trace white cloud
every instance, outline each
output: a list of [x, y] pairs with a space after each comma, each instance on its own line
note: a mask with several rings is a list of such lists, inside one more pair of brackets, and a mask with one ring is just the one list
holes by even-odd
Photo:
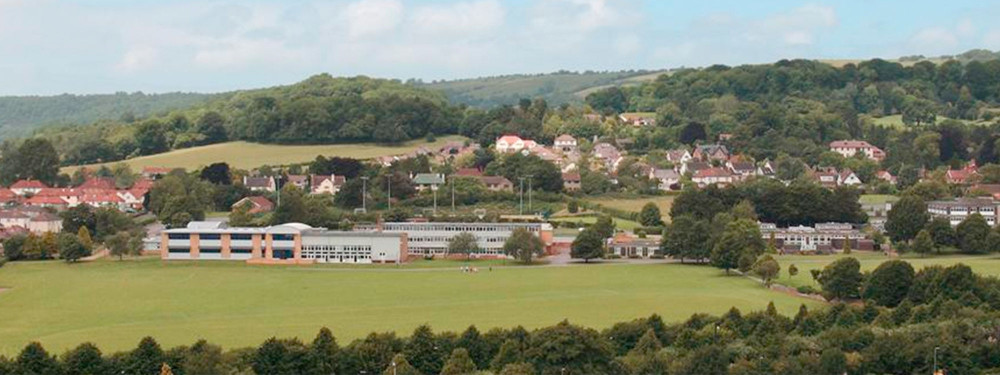
[[603, 28], [624, 26], [637, 23], [641, 17], [633, 12], [639, 5], [632, 1], [613, 1], [613, 5], [609, 4], [609, 0], [540, 0], [531, 10], [532, 15], [530, 21], [532, 26], [540, 30], [574, 32], [588, 32]]
[[817, 33], [836, 26], [839, 22], [834, 7], [809, 4], [780, 13], [774, 14], [756, 22], [750, 22], [746, 27], [746, 37], [749, 41], [768, 43], [779, 42], [789, 46], [805, 46], [814, 44]]
[[347, 24], [349, 37], [357, 38], [370, 37], [386, 33], [395, 29], [402, 21], [404, 10], [403, 4], [398, 0], [361, 0], [348, 5], [344, 13], [344, 17]]
[[131, 72], [148, 68], [158, 60], [158, 51], [154, 48], [146, 46], [140, 46], [132, 48], [125, 52], [120, 61], [116, 66], [120, 70]]
[[415, 9], [411, 21], [414, 27], [420, 32], [431, 34], [451, 34], [445, 36], [460, 37], [467, 33], [479, 33], [494, 30], [504, 25], [505, 10], [502, 4], [495, 0], [478, 0], [480, 1], [461, 2], [450, 4], [442, 4], [426, 6]]

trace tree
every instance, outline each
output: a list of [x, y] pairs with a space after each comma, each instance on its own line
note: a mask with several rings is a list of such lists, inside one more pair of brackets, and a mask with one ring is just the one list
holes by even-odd
[[759, 228], [756, 223], [746, 219], [740, 219], [728, 223], [720, 238], [713, 248], [711, 256], [711, 262], [713, 266], [724, 269], [728, 275], [730, 269], [738, 268], [740, 258], [746, 254], [750, 256], [755, 257], [762, 254], [766, 245], [761, 236]]
[[384, 375], [422, 375], [422, 373], [410, 364], [402, 353], [397, 353], [392, 359], [388, 367], [381, 373]]
[[213, 192], [211, 184], [188, 175], [180, 173], [172, 173], [158, 180], [157, 180], [150, 191], [148, 208], [157, 215], [158, 219], [169, 227], [183, 227], [191, 220], [204, 220], [206, 208], [212, 207], [212, 200]]
[[935, 247], [934, 243], [930, 234], [927, 229], [922, 229], [917, 235], [911, 248], [915, 252], [924, 256], [934, 251]]
[[639, 219], [640, 223], [644, 226], [650, 227], [655, 226], [659, 226], [663, 225], [660, 211], [658, 206], [654, 202], [649, 202], [643, 206], [641, 210], [639, 215]]
[[104, 359], [100, 350], [92, 343], [88, 342], [79, 345], [75, 348], [63, 354], [61, 358], [61, 362], [66, 370], [66, 375], [83, 375], [107, 373], [107, 363]]
[[252, 226], [255, 217], [250, 212], [253, 205], [251, 202], [247, 201], [232, 208], [232, 209], [229, 215], [229, 225], [235, 227], [241, 227]]
[[213, 111], [208, 111], [201, 116], [197, 121], [196, 126], [196, 131], [200, 134], [204, 135], [204, 143], [209, 144], [227, 141], [228, 137], [224, 126], [225, 122], [224, 118], [217, 112]]
[[575, 200], [570, 200], [567, 204], [567, 211], [572, 214], [578, 213], [579, 209], [579, 203]]
[[672, 222], [667, 226], [662, 237], [660, 247], [661, 251], [664, 255], [679, 259], [683, 263], [685, 259], [692, 259], [696, 261], [702, 261], [709, 258], [711, 253], [708, 225], [705, 221], [697, 220], [689, 215], [683, 215], [674, 218]]
[[32, 342], [22, 349], [15, 362], [16, 374], [57, 375], [61, 373], [58, 362], [55, 357], [50, 355], [39, 342]]
[[121, 261], [125, 255], [138, 255], [141, 250], [141, 247], [135, 248], [132, 243], [134, 238], [138, 237], [141, 244], [141, 236], [133, 236], [130, 232], [122, 231], [110, 236], [105, 239], [105, 244], [112, 256], [117, 256]]
[[81, 228], [86, 227], [89, 233], [94, 233], [97, 227], [96, 220], [96, 214], [90, 205], [84, 204], [73, 206], [60, 213], [62, 219], [62, 225], [63, 231], [71, 233], [78, 233]]
[[410, 362], [416, 369], [425, 374], [438, 374], [443, 366], [443, 355], [442, 348], [437, 345], [434, 335], [430, 327], [426, 325], [421, 325], [415, 329], [404, 349], [403, 353]]
[[820, 274], [818, 280], [822, 288], [824, 297], [829, 300], [857, 298], [859, 295], [859, 290], [861, 285], [862, 277], [858, 260], [852, 257], [848, 257], [839, 259], [826, 266]]
[[340, 349], [335, 338], [332, 333], [327, 327], [322, 327], [309, 347], [307, 355], [308, 368], [309, 370], [307, 374], [317, 375], [332, 374], [339, 372], [338, 361], [340, 357]]
[[503, 248], [505, 255], [513, 257], [526, 264], [531, 262], [533, 256], [541, 256], [544, 252], [544, 242], [525, 228], [517, 228], [512, 231], [510, 236], [505, 242]]
[[788, 268], [789, 277], [791, 278], [797, 275], [799, 271], [799, 269], [794, 265], [796, 264], [790, 264]]
[[76, 235], [64, 233], [59, 236], [58, 242], [60, 257], [65, 261], [69, 263], [75, 262], [82, 258], [91, 255], [91, 250]]
[[759, 258], [753, 266], [753, 271], [757, 276], [761, 278], [765, 286], [770, 287], [772, 280], [780, 274], [780, 266], [774, 258], [766, 254]]
[[[892, 260], [881, 263], [865, 281], [862, 291], [862, 297], [867, 300], [871, 300], [880, 305], [890, 307], [895, 307], [907, 297], [914, 280], [915, 272], [913, 268], [909, 263], [899, 260]], [[922, 235], [927, 235], [926, 231], [922, 231], [918, 238]]]
[[466, 349], [475, 364], [477, 368], [486, 369], [490, 367], [490, 362], [494, 355], [491, 343], [487, 342], [476, 327], [472, 325], [465, 330], [456, 342], [456, 346]]
[[476, 366], [465, 348], [455, 348], [447, 361], [446, 361], [440, 374], [443, 375], [462, 375], [471, 374], [476, 371]]
[[845, 354], [840, 350], [836, 348], [828, 348], [823, 350], [820, 357], [820, 374], [825, 375], [840, 375], [848, 372], [847, 361]]
[[86, 227], [80, 227], [77, 232], [77, 236], [83, 245], [88, 249], [92, 249], [94, 245], [89, 229]]
[[164, 353], [158, 343], [151, 337], [145, 337], [139, 343], [136, 349], [129, 353], [124, 360], [123, 367], [125, 373], [134, 374], [153, 374], [159, 372], [163, 363], [165, 363], [165, 358]]
[[498, 375], [536, 375], [535, 367], [528, 363], [520, 362], [518, 363], [511, 363], [504, 366], [501, 371], [499, 371]]
[[452, 237], [448, 243], [448, 254], [462, 254], [466, 255], [467, 259], [471, 257], [471, 254], [478, 252], [481, 250], [478, 244], [478, 239], [474, 234], [467, 232], [462, 232]]
[[13, 261], [21, 260], [26, 258], [25, 249], [28, 239], [28, 235], [20, 234], [16, 234], [3, 240], [4, 257], [8, 260]]
[[186, 374], [194, 374], [221, 375], [226, 373], [223, 357], [222, 348], [217, 345], [213, 345], [202, 339], [198, 341], [189, 348], [183, 352], [183, 359], [179, 367], [180, 372]]
[[230, 185], [232, 182], [232, 177], [229, 165], [224, 162], [217, 162], [209, 165], [203, 168], [199, 174], [200, 179], [204, 180], [217, 185]]
[[286, 223], [303, 221], [303, 218], [307, 216], [308, 209], [305, 202], [304, 191], [293, 184], [287, 184], [280, 190], [280, 205], [277, 206], [271, 216], [271, 221], [272, 225], [277, 225]]
[[898, 242], [908, 241], [914, 238], [920, 230], [924, 228], [929, 219], [929, 215], [926, 205], [922, 199], [916, 196], [910, 195], [904, 195], [888, 212], [885, 227], [891, 239]]
[[599, 258], [603, 256], [604, 252], [604, 238], [595, 227], [591, 227], [582, 231], [574, 240], [571, 245], [571, 257], [579, 259], [584, 259], [588, 264], [590, 259]]
[[603, 239], [611, 238], [615, 232], [615, 224], [613, 220], [609, 215], [603, 215], [598, 217], [594, 225], [592, 226]]
[[970, 254], [979, 253], [987, 253], [989, 248], [987, 240], [990, 232], [990, 227], [984, 218], [978, 213], [973, 213], [961, 222], [956, 228], [956, 234], [958, 241], [960, 250], [964, 253]]
[[556, 325], [540, 329], [532, 333], [524, 354], [525, 362], [532, 363], [540, 374], [561, 374], [564, 370], [566, 374], [607, 374], [612, 373], [613, 352], [608, 342], [601, 338], [598, 332], [592, 329], [579, 327], [564, 321]]
[[253, 355], [252, 362], [253, 371], [258, 374], [292, 375], [306, 373], [308, 363], [306, 362], [307, 354], [307, 350], [303, 344], [296, 339], [286, 340], [280, 340], [273, 337], [261, 344]]
[[926, 229], [929, 232], [935, 246], [936, 247], [957, 247], [958, 245], [955, 229], [951, 225], [949, 219], [942, 217], [935, 217], [927, 224]]
[[141, 155], [149, 155], [163, 152], [169, 149], [165, 132], [162, 123], [157, 120], [147, 120], [136, 127], [134, 137], [139, 151]]

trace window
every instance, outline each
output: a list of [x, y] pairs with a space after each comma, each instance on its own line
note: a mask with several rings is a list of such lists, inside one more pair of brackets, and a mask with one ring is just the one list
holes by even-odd
[[186, 240], [190, 239], [190, 235], [186, 233], [169, 233], [168, 235], [168, 239], [173, 240]]
[[239, 234], [235, 233], [230, 235], [231, 240], [252, 240], [252, 234], [248, 234], [240, 233]]
[[215, 233], [206, 233], [200, 235], [200, 239], [205, 240], [220, 240], [221, 238], [221, 234]]
[[213, 248], [202, 248], [201, 250], [200, 248], [200, 253], [216, 254], [221, 253], [221, 250], [216, 248], [212, 249]]
[[294, 235], [290, 234], [273, 234], [271, 238], [275, 241], [293, 241], [294, 239]]
[[171, 247], [172, 248], [168, 248], [168, 252], [171, 253], [189, 253], [191, 249], [187, 248]]
[[242, 254], [250, 254], [252, 251], [252, 249], [237, 248], [233, 248], [232, 250], [231, 248], [231, 253]]

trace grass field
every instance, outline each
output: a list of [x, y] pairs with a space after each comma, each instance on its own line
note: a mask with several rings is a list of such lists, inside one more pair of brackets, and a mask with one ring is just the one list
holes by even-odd
[[600, 198], [588, 199], [589, 202], [601, 204], [606, 207], [619, 209], [636, 212], [640, 212], [643, 206], [649, 202], [653, 202], [659, 207], [662, 217], [665, 222], [669, 222], [670, 218], [669, 214], [672, 203], [676, 196], [672, 195], [664, 196], [642, 197], [632, 198]]
[[745, 277], [725, 277], [721, 271], [709, 267], [672, 264], [614, 265], [575, 265], [560, 267], [497, 267], [474, 274], [460, 273], [456, 267], [464, 262], [421, 262], [416, 266], [347, 269], [319, 266], [288, 267], [249, 266], [239, 263], [205, 262], [164, 262], [149, 258], [122, 262], [107, 260], [86, 264], [68, 265], [60, 262], [10, 263], [0, 269], [0, 285], [8, 289], [0, 294], [0, 353], [14, 354], [29, 341], [37, 340], [56, 353], [85, 341], [95, 342], [106, 352], [132, 348], [142, 336], [152, 335], [165, 347], [191, 343], [200, 337], [227, 347], [257, 345], [269, 336], [311, 338], [321, 326], [330, 326], [342, 344], [373, 331], [397, 331], [406, 336], [417, 326], [428, 322], [437, 330], [460, 330], [473, 323], [479, 328], [523, 326], [531, 329], [565, 320], [597, 328], [656, 313], [673, 322], [685, 320], [694, 312], [721, 314], [734, 305], [744, 311], [763, 309], [770, 300], [784, 313], [794, 313], [801, 303], [817, 307], [820, 303], [770, 291]]
[[[902, 120], [902, 115], [889, 115], [891, 116], [877, 117], [871, 117], [871, 118], [875, 125], [897, 129], [901, 129], [905, 127], [905, 125]], [[984, 121], [974, 121], [957, 119], [959, 121], [971, 125], [981, 125], [983, 126], [988, 125], [992, 122]], [[940, 123], [944, 121], [949, 119], [943, 116], [937, 116], [936, 123]]]
[[[890, 258], [880, 253], [864, 252], [855, 252], [848, 256], [857, 258], [861, 264], [863, 271], [872, 270], [885, 261], [891, 259], [902, 259], [913, 265], [916, 270], [929, 265], [940, 265], [947, 266], [960, 263], [970, 266], [975, 272], [983, 275], [1000, 276], [1000, 256], [978, 256], [956, 255], [921, 257], [911, 254], [907, 254], [901, 257]], [[846, 255], [798, 255], [780, 256], [776, 258], [781, 266], [781, 276], [776, 282], [792, 286], [810, 285], [815, 287], [819, 285], [811, 278], [810, 269], [821, 269], [837, 259]], [[787, 271], [790, 264], [795, 264], [799, 270], [799, 274], [793, 278], [789, 278]]]
[[[561, 217], [551, 218], [550, 221], [557, 222], [574, 222], [579, 223], [592, 224], [596, 222], [597, 218], [596, 216], [582, 216], [580, 217]], [[641, 227], [640, 223], [634, 221], [617, 218], [612, 218], [617, 229], [628, 231], [632, 231], [636, 228]]]
[[[387, 146], [372, 144], [306, 145], [282, 145], [241, 142], [230, 142], [177, 150], [165, 153], [134, 158], [123, 161], [137, 172], [144, 167], [153, 166], [193, 169], [216, 162], [227, 162], [231, 167], [243, 169], [255, 168], [264, 165], [284, 165], [312, 161], [317, 155], [348, 157], [364, 159], [407, 153], [423, 145], [432, 149], [442, 146], [449, 141], [464, 140], [464, 137], [456, 136], [439, 137], [435, 142], [426, 142], [422, 140], [408, 142], [398, 146]], [[71, 173], [80, 166], [64, 167], [61, 172]], [[88, 168], [98, 168], [101, 164], [87, 165]], [[114, 164], [118, 162], [107, 163]]]

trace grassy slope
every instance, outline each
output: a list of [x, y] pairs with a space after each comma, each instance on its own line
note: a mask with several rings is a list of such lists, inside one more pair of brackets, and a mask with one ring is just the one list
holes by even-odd
[[[810, 285], [815, 287], [819, 285], [812, 279], [809, 269], [820, 269], [845, 255], [826, 255], [824, 256], [779, 256], [777, 259], [782, 268], [781, 277], [777, 282], [793, 286]], [[977, 273], [992, 276], [1000, 276], [1000, 256], [969, 256], [961, 255], [930, 257], [922, 258], [913, 254], [908, 254], [898, 259], [905, 260], [918, 269], [928, 265], [941, 265], [946, 266], [961, 263], [968, 265]], [[863, 271], [872, 270], [889, 258], [880, 253], [864, 252], [854, 252], [851, 256], [856, 258], [860, 261]], [[799, 276], [789, 279], [787, 269], [790, 264], [795, 264], [799, 271]]]
[[384, 269], [343, 269], [327, 267], [272, 267], [216, 262], [163, 263], [155, 259], [120, 262], [107, 260], [89, 264], [68, 265], [60, 262], [10, 263], [0, 269], [0, 284], [11, 289], [0, 294], [0, 354], [13, 354], [29, 341], [38, 339], [49, 349], [58, 352], [87, 340], [97, 343], [106, 353], [133, 347], [142, 336], [152, 335], [165, 347], [191, 343], [200, 337], [227, 347], [255, 345], [270, 336], [311, 338], [321, 326], [329, 326], [343, 343], [372, 331], [395, 331], [407, 335], [418, 325], [428, 323], [438, 330], [460, 330], [473, 323], [482, 329], [521, 325], [531, 328], [554, 324], [564, 319], [600, 329], [613, 323], [657, 313], [670, 321], [681, 321], [696, 312], [721, 314], [734, 305], [745, 311], [763, 309], [770, 300], [784, 313], [793, 313], [802, 302], [815, 307], [818, 303], [770, 291], [743, 277], [725, 277], [720, 270], [702, 266], [676, 265], [596, 265], [557, 267], [500, 267], [474, 274], [462, 274], [457, 268], [395, 272]]
[[669, 223], [670, 219], [669, 214], [672, 203], [676, 196], [672, 195], [658, 196], [642, 198], [601, 198], [587, 199], [591, 202], [600, 204], [606, 207], [621, 209], [636, 212], [640, 212], [643, 206], [650, 202], [654, 202], [659, 208], [664, 221]]
[[518, 99], [541, 97], [546, 99], [550, 106], [581, 100], [587, 93], [614, 85], [636, 84], [654, 79], [664, 71], [658, 72], [612, 72], [570, 73], [556, 73], [536, 75], [514, 75], [445, 81], [428, 84], [424, 87], [443, 91], [453, 102], [469, 104], [474, 106], [489, 107], [500, 104], [516, 104]]
[[[902, 115], [888, 115], [890, 116], [878, 117], [873, 117], [871, 118], [875, 125], [892, 128], [900, 129], [906, 126], [902, 120]], [[969, 125], [978, 125], [985, 126], [991, 123], [987, 121], [974, 121], [958, 119], [960, 121]], [[949, 118], [942, 116], [937, 116], [936, 123], [941, 123]]]
[[[580, 223], [593, 224], [597, 221], [597, 216], [582, 216], [578, 217], [569, 216], [565, 217], [558, 217], [550, 219], [550, 221], [557, 222], [573, 222]], [[635, 221], [628, 220], [617, 218], [612, 218], [617, 229], [628, 231], [632, 231], [642, 225]]]
[[[435, 142], [428, 143], [422, 140], [411, 141], [398, 146], [386, 146], [371, 144], [305, 145], [281, 145], [241, 142], [231, 142], [184, 149], [130, 159], [122, 162], [129, 164], [136, 172], [147, 166], [175, 167], [193, 169], [215, 162], [227, 162], [231, 167], [247, 169], [265, 165], [280, 165], [312, 161], [317, 155], [349, 157], [363, 159], [406, 153], [414, 150], [420, 146], [425, 146], [432, 149], [439, 147], [448, 141], [465, 140], [459, 136], [439, 137]], [[78, 167], [65, 167], [62, 172], [70, 173]], [[100, 166], [98, 165], [87, 165], [91, 168]], [[115, 164], [120, 162], [106, 163]]]

